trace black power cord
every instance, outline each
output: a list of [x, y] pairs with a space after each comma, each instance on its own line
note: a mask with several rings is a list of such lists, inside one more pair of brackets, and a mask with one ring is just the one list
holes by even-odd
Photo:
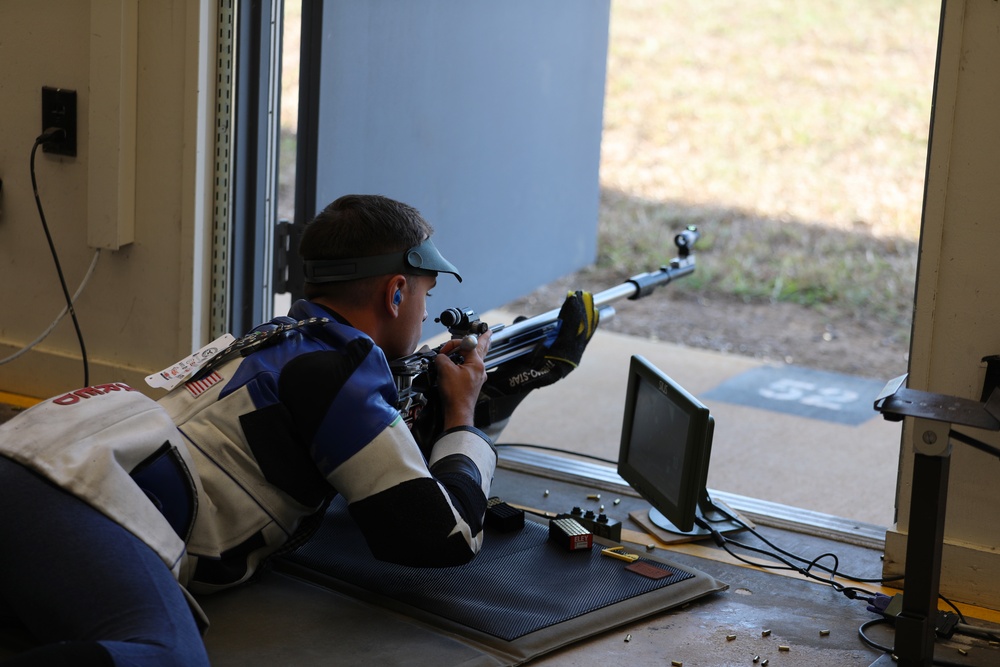
[[[715, 543], [738, 561], [765, 569], [789, 570], [794, 571], [810, 579], [827, 584], [850, 599], [860, 599], [873, 605], [876, 593], [861, 588], [845, 586], [834, 579], [838, 577], [861, 583], [883, 583], [884, 579], [867, 579], [845, 574], [839, 571], [839, 560], [835, 553], [824, 553], [811, 560], [791, 553], [775, 545], [753, 528], [734, 515], [713, 504], [714, 509], [734, 521], [775, 551], [770, 551], [727, 537], [714, 528], [710, 523], [697, 516], [696, 523], [702, 528], [709, 531]], [[775, 565], [763, 563], [747, 559], [736, 552], [730, 547], [737, 547], [772, 559], [781, 564]], [[832, 559], [833, 564], [832, 568], [819, 563], [824, 559]], [[816, 575], [815, 570], [827, 573], [829, 576]]]
[[38, 192], [35, 170], [35, 157], [38, 147], [50, 141], [65, 137], [65, 130], [59, 128], [47, 130], [37, 137], [32, 148], [30, 156], [30, 173], [33, 192], [41, 222], [56, 269], [67, 307], [72, 319], [81, 351], [84, 371], [84, 386], [89, 386], [89, 366], [85, 344], [70, 294], [64, 276], [55, 246], [47, 224], [42, 205]]
[[495, 443], [496, 448], [505, 447], [517, 447], [537, 449], [562, 453], [593, 460], [614, 465], [618, 463], [617, 461], [593, 455], [586, 454], [555, 447], [523, 443]]
[[[892, 654], [892, 649], [879, 644], [868, 637], [867, 630], [876, 625], [892, 623], [892, 616], [883, 612], [886, 596], [859, 588], [846, 586], [833, 579], [837, 577], [860, 583], [883, 583], [901, 580], [902, 576], [887, 578], [861, 578], [838, 572], [839, 560], [835, 553], [825, 553], [811, 560], [793, 554], [776, 545], [752, 527], [722, 507], [711, 503], [714, 509], [740, 525], [771, 548], [772, 552], [731, 539], [713, 528], [710, 523], [699, 517], [695, 519], [700, 527], [709, 531], [716, 544], [736, 559], [747, 564], [768, 569], [791, 569], [809, 578], [826, 583], [850, 599], [858, 599], [868, 602], [870, 611], [884, 614], [877, 618], [862, 624], [858, 631], [860, 638], [871, 647]], [[954, 610], [957, 621], [952, 627], [952, 632], [994, 641], [999, 637], [987, 629], [969, 625], [957, 606], [943, 596], [939, 597]], [[761, 554], [778, 561], [782, 565], [767, 565], [744, 558], [733, 551], [731, 545]], [[939, 667], [959, 667], [958, 663], [935, 657], [932, 664]], [[824, 559], [833, 559], [833, 567], [825, 567], [818, 562]], [[819, 576], [813, 573], [814, 568], [829, 573], [829, 578]], [[805, 568], [795, 565], [793, 561], [805, 564]]]

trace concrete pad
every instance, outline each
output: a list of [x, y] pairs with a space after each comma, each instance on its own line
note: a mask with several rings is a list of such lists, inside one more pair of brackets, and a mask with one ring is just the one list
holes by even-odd
[[[588, 347], [580, 367], [559, 384], [534, 392], [520, 405], [500, 439], [500, 444], [525, 443], [563, 449], [617, 461], [629, 362], [633, 354], [642, 355], [706, 404], [716, 420], [709, 488], [888, 527], [893, 523], [895, 494], [901, 425], [883, 420], [873, 409], [871, 419], [855, 425], [785, 413], [713, 399], [710, 392], [734, 377], [765, 365], [749, 358], [696, 349], [598, 330]], [[511, 322], [513, 317], [501, 310], [483, 314], [482, 319], [490, 323]]]

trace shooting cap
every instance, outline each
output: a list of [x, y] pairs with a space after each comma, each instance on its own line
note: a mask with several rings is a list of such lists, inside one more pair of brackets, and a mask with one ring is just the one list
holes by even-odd
[[441, 272], [453, 274], [461, 283], [462, 279], [456, 267], [443, 257], [428, 237], [419, 244], [404, 251], [399, 251], [388, 254], [357, 258], [322, 260], [305, 260], [304, 265], [305, 282], [315, 284], [347, 281], [361, 278], [391, 274], [428, 275], [435, 276]]

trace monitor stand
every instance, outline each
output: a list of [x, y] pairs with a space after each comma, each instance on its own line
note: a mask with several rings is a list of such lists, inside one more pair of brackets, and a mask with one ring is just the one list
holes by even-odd
[[[746, 527], [728, 517], [726, 513], [736, 517], [736, 512], [720, 501], [709, 500], [706, 493], [704, 498], [696, 508], [696, 516], [713, 527], [717, 531], [722, 534], [742, 530]], [[649, 519], [652, 524], [668, 533], [696, 538], [701, 537], [707, 537], [711, 535], [710, 531], [695, 524], [691, 530], [683, 531], [674, 524], [656, 508], [649, 508]], [[725, 513], [716, 509], [715, 504], [721, 504], [725, 509]]]

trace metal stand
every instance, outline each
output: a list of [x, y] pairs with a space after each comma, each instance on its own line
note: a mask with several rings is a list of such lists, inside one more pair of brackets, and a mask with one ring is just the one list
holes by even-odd
[[[952, 429], [955, 424], [995, 431], [1000, 430], [1000, 393], [994, 386], [984, 387], [983, 396], [990, 396], [986, 403], [907, 389], [902, 386], [906, 379], [905, 375], [887, 383], [873, 405], [887, 420], [896, 421], [911, 417], [914, 457], [902, 607], [895, 621], [896, 632], [894, 648], [895, 664], [905, 667], [930, 667], [933, 661], [945, 519], [952, 439], [1000, 457], [1000, 450]], [[882, 656], [872, 667], [888, 664], [889, 656]], [[991, 382], [992, 373], [987, 373], [987, 381]]]

